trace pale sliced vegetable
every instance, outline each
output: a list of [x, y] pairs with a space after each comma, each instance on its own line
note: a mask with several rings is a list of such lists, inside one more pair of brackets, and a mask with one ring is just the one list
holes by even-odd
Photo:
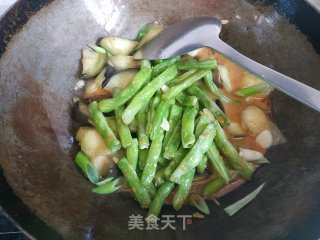
[[243, 109], [240, 115], [241, 119], [241, 123], [243, 128], [247, 129], [256, 136], [264, 130], [269, 128], [269, 121], [267, 117], [263, 111], [259, 108], [256, 106], [250, 105]]
[[242, 88], [246, 88], [254, 86], [265, 82], [256, 76], [248, 72], [244, 72], [242, 78], [241, 77], [241, 82]]
[[153, 24], [152, 24], [148, 31], [148, 32], [141, 40], [139, 44], [136, 49], [137, 49], [141, 48], [144, 44], [150, 41], [159, 35], [164, 29], [161, 25], [155, 23]]
[[90, 115], [89, 109], [87, 104], [81, 101], [78, 102], [78, 107], [80, 112], [87, 117], [91, 116]]
[[113, 88], [117, 88], [121, 90], [122, 90], [128, 86], [131, 82], [134, 77], [137, 73], [138, 71], [134, 69], [129, 69], [131, 70], [125, 70], [118, 73], [114, 75], [110, 78], [108, 82], [103, 89], [107, 91], [111, 96]]
[[276, 145], [281, 144], [286, 142], [286, 139], [279, 129], [273, 122], [269, 121], [269, 128], [268, 128], [270, 131], [273, 137], [273, 145]]
[[82, 49], [82, 73], [81, 77], [85, 79], [86, 79], [94, 77], [99, 74], [101, 70], [105, 67], [108, 61], [108, 58], [106, 54], [99, 53], [91, 50], [86, 49]]
[[168, 91], [169, 89], [170, 88], [166, 85], [164, 85], [161, 87], [161, 91], [164, 93]]
[[229, 126], [227, 128], [230, 134], [234, 137], [242, 137], [246, 135], [246, 131], [243, 128], [240, 123], [236, 122], [231, 122]]
[[81, 149], [90, 160], [98, 171], [98, 172], [100, 176], [104, 175], [109, 167], [114, 164], [114, 163], [110, 154], [110, 150], [108, 150], [104, 140], [95, 128], [89, 127], [81, 127], [78, 131], [76, 137], [77, 141], [79, 141], [81, 148]]
[[107, 63], [118, 71], [120, 71], [128, 69], [138, 69], [140, 66], [140, 61], [136, 60], [131, 56], [112, 56], [114, 57], [110, 57]]
[[117, 37], [105, 37], [100, 40], [99, 45], [111, 52], [112, 54], [116, 56], [119, 55], [123, 55], [125, 56], [130, 54], [136, 47], [139, 43], [136, 41], [131, 40]]
[[190, 201], [192, 204], [194, 206], [200, 211], [208, 215], [209, 213], [210, 215], [210, 211], [205, 201], [199, 194], [195, 193], [191, 193], [190, 197]]
[[239, 148], [239, 155], [243, 158], [248, 161], [252, 161], [257, 160], [263, 158], [264, 155], [260, 152], [253, 150], [241, 148]]
[[161, 128], [165, 131], [167, 131], [165, 132], [169, 131], [170, 127], [169, 120], [168, 122], [167, 118], [164, 117], [162, 123], [161, 124]]
[[229, 72], [226, 66], [222, 65], [218, 65], [218, 69], [220, 81], [221, 82], [223, 87], [227, 92], [231, 92], [232, 90], [232, 86], [231, 81], [229, 76]]
[[255, 190], [249, 194], [245, 197], [241, 199], [233, 204], [225, 208], [224, 211], [230, 216], [232, 216], [249, 203], [259, 194], [263, 187], [264, 187], [265, 183], [264, 183]]
[[105, 79], [106, 68], [100, 72], [100, 74], [93, 80], [91, 80], [87, 81], [85, 88], [84, 94], [84, 98], [93, 98], [99, 96], [112, 96], [107, 91], [102, 88], [102, 83]]
[[268, 148], [272, 146], [273, 142], [273, 137], [271, 133], [271, 131], [267, 130], [263, 130], [256, 138], [256, 142], [262, 147], [267, 149]]
[[188, 55], [192, 57], [196, 57], [198, 54], [203, 48], [198, 48], [200, 49], [197, 49], [187, 53]]

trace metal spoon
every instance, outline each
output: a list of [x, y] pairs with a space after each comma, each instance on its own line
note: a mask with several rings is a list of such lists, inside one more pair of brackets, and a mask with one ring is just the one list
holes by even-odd
[[138, 59], [164, 59], [179, 55], [185, 54], [196, 49], [206, 46], [214, 49], [228, 58], [271, 84], [276, 88], [306, 105], [320, 112], [320, 91], [310, 87], [293, 79], [256, 62], [240, 53], [228, 45], [219, 38], [219, 36], [222, 26], [219, 19], [207, 17], [196, 17], [194, 18], [188, 18], [172, 25], [164, 30], [159, 36], [148, 43], [139, 51], [133, 56]]

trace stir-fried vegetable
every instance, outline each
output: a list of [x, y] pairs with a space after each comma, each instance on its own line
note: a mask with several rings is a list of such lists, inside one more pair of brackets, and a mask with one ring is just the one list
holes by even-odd
[[241, 199], [233, 204], [225, 208], [224, 210], [229, 216], [233, 216], [235, 214], [250, 202], [259, 194], [263, 187], [264, 187], [265, 183], [264, 183], [255, 190], [249, 194], [245, 197]]
[[[82, 127], [78, 130], [76, 138], [80, 142], [81, 151], [77, 154], [75, 162], [88, 180], [96, 186], [91, 191], [98, 194], [110, 194], [121, 189], [129, 190], [143, 208], [149, 207], [148, 216], [158, 216], [164, 203], [171, 203], [177, 211], [186, 203], [190, 203], [205, 214], [211, 213], [205, 200], [222, 195], [231, 188], [227, 184], [235, 184], [239, 181], [249, 180], [258, 166], [270, 162], [264, 157], [265, 149], [284, 141], [284, 137], [269, 117], [266, 104], [258, 98], [267, 99], [272, 88], [254, 75], [244, 71], [240, 74], [233, 74], [230, 62], [207, 48], [200, 49], [188, 55], [172, 57], [168, 59], [151, 61], [145, 60], [138, 61], [133, 57], [141, 54], [139, 48], [162, 32], [163, 27], [155, 23], [149, 23], [140, 30], [135, 40], [131, 40], [118, 37], [105, 37], [99, 42], [99, 46], [89, 45], [92, 50], [83, 50], [83, 78], [96, 78], [88, 80], [85, 85], [84, 98], [77, 103], [79, 112], [91, 127]], [[225, 210], [231, 216], [256, 196], [263, 186]], [[114, 166], [120, 169], [119, 176], [114, 177]], [[85, 81], [81, 80], [76, 89], [80, 89]], [[242, 98], [259, 94], [256, 98]]]

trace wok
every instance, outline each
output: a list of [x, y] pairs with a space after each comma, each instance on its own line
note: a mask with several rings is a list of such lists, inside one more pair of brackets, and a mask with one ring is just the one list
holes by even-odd
[[[100, 36], [115, 35], [132, 38], [139, 28], [146, 23], [155, 20], [168, 25], [186, 17], [195, 16], [211, 16], [229, 20], [222, 33], [222, 39], [238, 50], [257, 61], [320, 90], [320, 15], [303, 0], [287, 0], [258, 2], [254, 1], [236, 0], [149, 1], [145, 0], [20, 0], [0, 21], [0, 79], [1, 83], [0, 120], [0, 202], [2, 210], [31, 237], [43, 239], [213, 239], [318, 239], [320, 235], [320, 173], [320, 115], [277, 91], [272, 94], [273, 119], [287, 138], [287, 143], [273, 148], [268, 153], [267, 157], [273, 163], [259, 169], [251, 181], [221, 199], [222, 208], [209, 203], [212, 214], [203, 219], [196, 219], [183, 230], [181, 222], [176, 224], [177, 230], [168, 229], [156, 231], [128, 230], [129, 215], [147, 215], [133, 199], [121, 193], [104, 196], [98, 196], [91, 193], [91, 187], [75, 166], [73, 161], [77, 147], [73, 136], [77, 126], [71, 118], [72, 98], [74, 94], [74, 86], [80, 70], [80, 51], [87, 43], [94, 43]], [[222, 207], [227, 206], [250, 192], [264, 181], [268, 183], [255, 201], [231, 218], [224, 213]], [[193, 214], [193, 208], [186, 206], [178, 214]], [[171, 206], [166, 206], [162, 214], [175, 214]]]

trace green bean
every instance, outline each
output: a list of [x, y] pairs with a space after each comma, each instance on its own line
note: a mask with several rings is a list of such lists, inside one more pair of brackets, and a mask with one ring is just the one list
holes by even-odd
[[150, 204], [151, 200], [147, 191], [143, 186], [138, 177], [135, 170], [125, 157], [122, 159], [118, 161], [118, 166], [127, 180], [135, 197], [142, 207], [146, 207]]
[[187, 107], [192, 107], [197, 105], [198, 101], [197, 97], [193, 96], [188, 96], [186, 95], [182, 92], [176, 96], [176, 100], [178, 101], [180, 105]]
[[118, 130], [116, 124], [116, 120], [115, 116], [110, 116], [106, 117], [106, 118], [108, 125], [111, 129], [115, 135], [116, 137], [120, 137], [119, 136]]
[[204, 77], [204, 81], [206, 85], [213, 94], [220, 100], [227, 103], [235, 103], [238, 101], [232, 99], [220, 92], [218, 88], [214, 82], [213, 80], [213, 76], [212, 71], [208, 71], [206, 75]]
[[191, 148], [195, 141], [194, 129], [195, 127], [195, 120], [197, 113], [197, 109], [193, 107], [188, 107], [184, 112], [182, 119], [181, 136], [182, 144], [184, 148]]
[[[124, 110], [124, 106], [119, 106], [115, 111], [116, 123], [122, 146], [122, 147], [126, 149], [128, 147], [132, 144], [132, 138], [130, 130], [128, 126], [129, 125], [124, 124], [122, 120], [122, 115]], [[115, 89], [114, 92], [114, 96], [118, 96], [119, 95], [121, 91], [119, 89]]]
[[[203, 194], [206, 196], [211, 195], [216, 193], [227, 184], [225, 180], [222, 177], [218, 176], [218, 177], [209, 182], [205, 187], [203, 191]], [[231, 180], [235, 179], [237, 175], [236, 171], [229, 171], [228, 175], [230, 175], [230, 180]]]
[[191, 170], [191, 169], [196, 167], [200, 162], [203, 156], [207, 151], [211, 144], [216, 134], [215, 127], [213, 124], [209, 124], [199, 137], [193, 146], [170, 177], [170, 181], [180, 184], [181, 184], [183, 175]]
[[166, 59], [162, 61], [155, 66], [153, 68], [152, 76], [154, 77], [160, 74], [166, 69], [174, 64], [178, 61], [179, 61], [180, 57], [181, 56], [177, 56], [175, 57], [171, 57], [173, 58]]
[[92, 192], [99, 194], [110, 194], [114, 192], [119, 190], [122, 187], [118, 185], [120, 178], [118, 178], [103, 185], [96, 187], [92, 189]]
[[233, 145], [229, 141], [226, 136], [223, 130], [217, 121], [215, 121], [215, 125], [217, 130], [217, 132], [216, 136], [214, 140], [218, 148], [223, 154], [231, 165], [233, 166], [233, 168], [237, 170], [241, 176], [243, 176], [246, 180], [250, 179], [252, 175], [255, 170], [254, 166], [250, 163], [244, 160], [239, 154]]
[[163, 121], [163, 119], [168, 117], [171, 105], [172, 102], [168, 101], [164, 101], [162, 100], [159, 104], [152, 120], [150, 135], [150, 139], [153, 140], [164, 130], [161, 127], [161, 125]]
[[163, 183], [158, 190], [155, 197], [152, 202], [149, 208], [148, 216], [154, 215], [152, 216], [158, 216], [160, 212], [162, 207], [165, 200], [169, 195], [171, 191], [172, 191], [174, 187], [174, 183], [169, 181], [167, 181]]
[[137, 124], [138, 126], [136, 119], [134, 119], [128, 126], [132, 134], [133, 133], [137, 133], [137, 129], [138, 127]]
[[149, 139], [149, 138], [146, 132], [147, 124], [147, 118], [148, 104], [149, 103], [145, 104], [143, 108], [138, 112], [136, 116], [137, 124], [137, 134], [139, 146], [140, 149], [144, 149], [149, 147], [150, 144]]
[[206, 155], [203, 155], [203, 156], [198, 166], [197, 167], [197, 173], [202, 174], [203, 174], [205, 170], [207, 167], [207, 163], [208, 159]]
[[158, 90], [165, 84], [175, 78], [175, 77], [178, 73], [177, 69], [175, 66], [171, 66], [158, 76], [150, 82], [134, 97], [125, 110], [122, 116], [124, 123], [129, 124], [134, 118], [137, 112], [141, 109], [143, 104], [142, 103], [148, 102], [153, 95]]
[[197, 70], [193, 69], [195, 70], [192, 70], [188, 71], [177, 77], [172, 81], [169, 84], [170, 87], [177, 85], [185, 81], [185, 79], [189, 78], [190, 76], [194, 74]]
[[115, 136], [113, 132], [109, 126], [108, 125], [107, 121], [102, 112], [99, 111], [97, 102], [94, 101], [89, 104], [89, 109], [91, 118], [97, 130], [103, 138], [104, 139], [109, 150], [113, 152], [118, 150], [122, 147], [119, 141]]
[[161, 133], [152, 141], [149, 151], [144, 170], [143, 171], [141, 178], [142, 185], [147, 188], [148, 188], [154, 178], [157, 167], [158, 160], [161, 153], [162, 146], [162, 142], [164, 135], [165, 134]]
[[180, 61], [176, 63], [178, 70], [187, 70], [200, 69], [204, 69], [206, 70], [211, 69], [215, 69], [218, 67], [217, 60], [215, 59], [197, 60], [191, 59], [193, 60], [180, 60]]
[[183, 91], [191, 86], [197, 81], [204, 77], [207, 71], [205, 70], [199, 70], [187, 78], [182, 82], [181, 83], [171, 87], [167, 92], [162, 95], [162, 99], [167, 100], [173, 99]]
[[99, 175], [97, 170], [86, 155], [81, 151], [76, 155], [75, 163], [76, 161], [76, 163], [82, 171], [84, 175], [88, 178], [91, 183], [97, 183], [99, 180]]
[[169, 127], [170, 125], [169, 131], [166, 132], [165, 135], [163, 142], [163, 148], [165, 148], [166, 147], [169, 140], [174, 130], [174, 128], [181, 119], [183, 111], [184, 110], [180, 107], [176, 105], [173, 105], [171, 108], [170, 112], [169, 121]]
[[189, 199], [190, 199], [191, 204], [197, 208], [199, 210], [204, 213], [208, 215], [209, 213], [210, 215], [210, 211], [203, 197], [201, 197], [198, 193], [192, 192], [190, 195]]
[[136, 95], [139, 91], [146, 83], [150, 81], [152, 72], [151, 66], [150, 62], [146, 60], [142, 60], [141, 63], [141, 68], [140, 70], [135, 76], [129, 85], [116, 97], [110, 99], [106, 99], [99, 102], [99, 110], [106, 113], [114, 110], [128, 102], [132, 97]]
[[[223, 160], [220, 155], [220, 154], [214, 142], [213, 141], [206, 153], [206, 155], [214, 167], [218, 174], [220, 176], [224, 179], [227, 184], [230, 180], [228, 173], [228, 169], [225, 165]], [[207, 109], [203, 109], [203, 113], [202, 111], [196, 128], [195, 133], [196, 138], [198, 137], [208, 124], [212, 123], [215, 120], [213, 116]]]
[[188, 196], [189, 192], [191, 188], [195, 173], [195, 169], [192, 169], [192, 170], [188, 172], [183, 176], [183, 180], [181, 184], [179, 185], [172, 202], [173, 206], [176, 211], [180, 210]]
[[181, 143], [181, 120], [180, 120], [175, 127], [171, 135], [165, 148], [164, 149], [164, 157], [167, 159], [172, 159], [175, 155]]
[[138, 154], [139, 152], [138, 141], [135, 137], [132, 141], [131, 145], [126, 149], [126, 155], [129, 162], [133, 167], [135, 169], [136, 169], [138, 162]]
[[162, 156], [160, 156], [158, 162], [160, 165], [160, 166], [165, 167], [168, 165], [169, 162], [170, 161]]
[[149, 107], [150, 105], [149, 110], [147, 114], [147, 120], [146, 133], [149, 137], [151, 132], [152, 126], [152, 121], [155, 114], [157, 108], [161, 100], [161, 97], [159, 93], [156, 93], [151, 99], [149, 102], [150, 102]]
[[202, 105], [210, 111], [219, 121], [221, 123], [224, 125], [228, 125], [230, 122], [226, 115], [224, 113], [210, 97], [202, 90], [198, 87], [194, 85], [188, 89], [187, 91], [191, 94], [197, 97]]
[[154, 178], [155, 186], [158, 187], [164, 183], [166, 179], [165, 180], [164, 173], [165, 168], [161, 168], [161, 169], [157, 171]]
[[170, 162], [169, 165], [165, 168], [164, 175], [167, 179], [171, 179], [170, 178], [172, 174], [179, 165], [180, 163], [186, 155], [188, 151], [188, 149], [185, 149], [181, 146], [174, 157]]
[[266, 83], [261, 83], [250, 87], [239, 89], [235, 94], [239, 96], [246, 97], [247, 97], [261, 93], [268, 93], [272, 91], [273, 89], [273, 88], [270, 84]]
[[213, 142], [206, 153], [206, 155], [212, 164], [214, 168], [214, 169], [221, 178], [224, 179], [225, 183], [229, 183], [230, 179], [228, 172], [229, 171], [223, 160], [223, 159], [220, 155], [218, 150], [215, 144]]
[[148, 155], [149, 149], [140, 149], [138, 155], [138, 167], [142, 172], [145, 167], [146, 162]]

